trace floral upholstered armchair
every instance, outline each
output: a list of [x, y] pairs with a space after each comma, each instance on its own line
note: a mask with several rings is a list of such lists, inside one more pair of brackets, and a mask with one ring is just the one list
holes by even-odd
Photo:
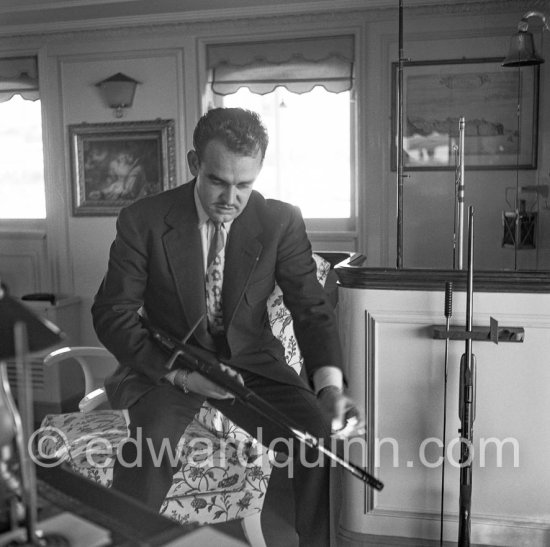
[[[273, 455], [255, 439], [228, 419], [219, 411], [205, 402], [180, 440], [177, 448], [181, 453], [181, 466], [174, 476], [172, 485], [162, 505], [160, 513], [181, 523], [215, 523], [240, 518], [244, 532], [250, 544], [255, 547], [266, 547], [260, 525], [260, 516], [271, 472]], [[111, 486], [114, 460], [119, 445], [127, 436], [127, 412], [123, 410], [97, 409], [101, 404], [105, 405], [106, 397], [102, 388], [95, 390], [91, 361], [100, 357], [104, 369], [106, 360], [112, 360], [112, 367], [117, 366], [114, 357], [103, 347], [74, 347], [57, 350], [46, 356], [44, 362], [47, 367], [66, 359], [73, 359], [80, 364], [84, 372], [86, 397], [80, 403], [81, 412], [47, 415], [42, 422], [39, 438], [39, 456], [58, 459], [75, 471], [107, 487]], [[302, 366], [302, 358], [295, 338], [290, 314], [284, 305], [281, 290], [277, 285], [268, 301], [268, 315], [273, 332], [284, 346], [287, 363], [299, 374]], [[317, 276], [321, 284], [325, 284], [331, 264], [319, 255], [314, 255], [317, 265]]]

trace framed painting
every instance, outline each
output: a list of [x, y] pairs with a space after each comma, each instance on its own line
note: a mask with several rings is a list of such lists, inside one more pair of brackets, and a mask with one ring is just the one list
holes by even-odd
[[157, 119], [152, 121], [106, 123], [102, 124], [82, 124], [69, 126], [69, 136], [70, 140], [73, 196], [73, 215], [78, 216], [116, 216], [121, 208], [140, 198], [154, 194], [175, 186], [175, 158], [174, 121]]
[[[502, 58], [485, 58], [438, 61], [404, 62], [402, 71], [403, 85], [403, 170], [452, 170], [456, 167], [459, 144], [459, 121], [462, 116], [465, 120], [463, 157], [465, 169], [536, 169], [537, 163], [539, 66], [505, 68], [501, 66]], [[392, 170], [397, 168], [397, 140], [398, 130], [397, 107], [398, 63], [392, 63], [392, 144]]]

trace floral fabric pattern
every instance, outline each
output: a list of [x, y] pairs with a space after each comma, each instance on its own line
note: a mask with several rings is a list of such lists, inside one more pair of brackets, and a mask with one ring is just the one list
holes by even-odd
[[[284, 304], [282, 291], [277, 283], [267, 302], [267, 309], [270, 325], [274, 334], [282, 344], [285, 349], [285, 358], [288, 365], [291, 366], [299, 375], [303, 364], [303, 359], [301, 355], [295, 335], [290, 312]], [[318, 255], [312, 254], [317, 266], [317, 278], [321, 285], [324, 286], [330, 270], [330, 263]]]

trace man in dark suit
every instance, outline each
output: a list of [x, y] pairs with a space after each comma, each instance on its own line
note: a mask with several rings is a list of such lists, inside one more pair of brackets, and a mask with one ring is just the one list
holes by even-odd
[[[182, 339], [194, 327], [189, 343], [216, 356], [226, 371], [317, 437], [329, 443], [332, 419], [340, 420], [353, 405], [343, 392], [340, 346], [332, 307], [316, 278], [316, 268], [300, 210], [280, 201], [265, 199], [251, 188], [261, 169], [268, 141], [267, 132], [256, 114], [240, 109], [213, 109], [203, 116], [194, 131], [193, 148], [188, 154], [188, 163], [194, 178], [190, 183], [136, 202], [120, 212], [116, 238], [111, 248], [108, 270], [91, 308], [98, 337], [120, 362], [118, 369], [105, 383], [110, 402], [116, 408], [129, 408], [131, 437], [151, 440], [156, 449], [167, 439], [173, 448], [205, 399], [256, 437], [260, 428], [264, 444], [286, 436], [280, 428], [252, 412], [224, 390], [196, 372], [181, 370], [166, 372], [167, 357], [152, 338], [142, 320], [145, 314], [151, 324]], [[329, 545], [329, 465], [306, 466], [295, 456], [295, 484], [296, 526], [302, 547]], [[128, 467], [116, 461], [113, 486], [158, 510], [170, 486], [175, 469], [168, 458], [156, 466], [145, 449], [140, 467]], [[266, 302], [276, 282], [281, 286], [305, 363], [309, 386], [286, 364], [282, 345], [274, 338], [267, 319]], [[124, 461], [132, 461], [133, 442], [123, 446]], [[310, 454], [309, 461], [317, 461], [317, 455]], [[216, 279], [221, 285], [221, 292], [215, 288]]]

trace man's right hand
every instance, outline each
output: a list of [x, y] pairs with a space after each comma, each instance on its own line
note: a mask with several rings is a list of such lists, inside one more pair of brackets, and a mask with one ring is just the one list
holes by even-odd
[[[179, 370], [176, 375], [174, 380], [174, 384], [183, 390], [187, 390], [213, 399], [230, 399], [235, 396], [218, 385], [201, 375], [200, 373], [183, 370]], [[230, 367], [220, 363], [219, 365], [222, 370], [235, 379], [242, 385], [244, 385], [244, 381], [239, 373]]]

